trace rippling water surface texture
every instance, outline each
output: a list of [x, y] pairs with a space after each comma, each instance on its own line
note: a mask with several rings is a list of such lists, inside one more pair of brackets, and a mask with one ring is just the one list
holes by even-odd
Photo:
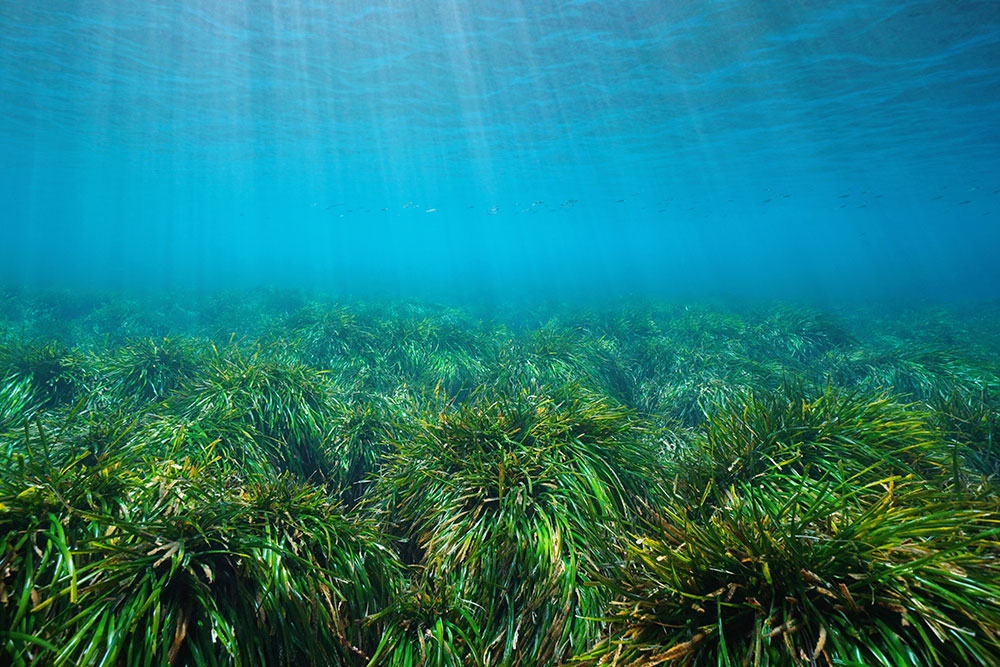
[[0, 0], [0, 667], [413, 667], [1000, 666], [1000, 0]]
[[224, 0], [169, 2], [0, 1], [0, 277], [5, 283], [80, 287], [286, 285], [358, 292], [482, 295], [654, 292], [794, 297], [990, 297], [1000, 291], [996, 248], [1000, 247], [1000, 10], [996, 2], [580, 1], [571, 2]]

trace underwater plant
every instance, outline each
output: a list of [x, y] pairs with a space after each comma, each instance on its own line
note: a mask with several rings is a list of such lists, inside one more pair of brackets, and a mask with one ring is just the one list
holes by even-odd
[[454, 589], [457, 598], [470, 601], [465, 610], [472, 620], [464, 626], [468, 633], [476, 628], [486, 653], [466, 658], [486, 664], [539, 665], [559, 663], [593, 638], [598, 627], [591, 619], [599, 614], [607, 598], [589, 571], [607, 556], [614, 532], [631, 523], [643, 504], [656, 495], [657, 461], [640, 428], [627, 412], [577, 387], [564, 387], [542, 396], [526, 389], [479, 393], [470, 401], [429, 410], [409, 428], [374, 491], [380, 505], [391, 508], [388, 519], [405, 541], [404, 555], [420, 569], [422, 579]]
[[75, 319], [73, 330], [74, 339], [77, 344], [86, 345], [99, 340], [102, 345], [117, 344], [124, 344], [131, 340], [140, 340], [146, 338], [162, 338], [169, 331], [169, 323], [160, 308], [155, 308], [133, 299], [122, 299], [106, 299], [99, 303], [95, 302], [92, 307]]
[[[987, 489], [1000, 491], [1000, 443], [997, 438], [1000, 433], [1000, 394], [985, 388], [978, 394], [954, 393], [945, 400], [932, 402], [933, 412], [929, 418], [953, 444], [953, 453], [956, 459], [961, 459], [971, 476], [978, 476]], [[970, 479], [969, 484], [975, 483]]]
[[184, 338], [165, 338], [158, 340], [149, 338], [133, 342], [120, 349], [102, 365], [105, 380], [114, 400], [120, 403], [130, 401], [147, 402], [164, 399], [180, 386], [193, 378], [203, 362], [195, 342]]
[[19, 379], [26, 379], [30, 382], [32, 401], [41, 409], [70, 404], [85, 389], [88, 378], [92, 373], [80, 355], [56, 342], [52, 342], [45, 344], [35, 343], [11, 342], [0, 346], [0, 377]]
[[561, 384], [587, 382], [594, 378], [593, 371], [601, 346], [600, 341], [579, 330], [563, 328], [558, 323], [550, 321], [541, 327], [527, 331], [524, 336], [501, 350], [499, 361], [502, 370], [513, 384], [528, 383], [557, 386]]
[[286, 324], [295, 347], [304, 362], [322, 369], [330, 368], [341, 357], [355, 357], [370, 358], [378, 339], [366, 322], [361, 319], [355, 311], [346, 306], [329, 306], [318, 303], [310, 303], [297, 311], [289, 317]]
[[334, 395], [323, 374], [307, 366], [263, 358], [259, 349], [247, 357], [235, 347], [221, 353], [217, 352], [204, 370], [175, 393], [168, 402], [169, 413], [192, 423], [197, 422], [199, 429], [212, 435], [215, 424], [221, 425], [231, 432], [234, 426], [241, 425], [244, 433], [252, 438], [252, 442], [262, 453], [248, 458], [269, 460], [276, 470], [289, 470], [303, 479], [326, 480], [332, 463], [324, 458], [322, 445], [326, 423], [333, 418]]
[[937, 431], [928, 422], [925, 414], [911, 406], [898, 404], [885, 394], [847, 391], [828, 386], [822, 389], [808, 390], [800, 383], [787, 383], [777, 391], [747, 390], [731, 396], [728, 402], [709, 418], [701, 434], [693, 439], [678, 473], [682, 485], [696, 496], [715, 490], [723, 494], [732, 484], [756, 482], [777, 474], [864, 484], [874, 478], [894, 475], [927, 478], [947, 471], [947, 447]]
[[645, 302], [476, 309], [412, 302], [360, 303], [266, 290], [257, 293], [173, 299], [5, 293], [0, 351], [0, 664], [293, 665], [647, 665], [998, 664], [998, 522], [1000, 345], [991, 308], [822, 311], [801, 307], [749, 307]]
[[757, 326], [757, 335], [746, 336], [744, 340], [749, 354], [756, 357], [783, 357], [799, 362], [811, 362], [834, 350], [845, 350], [857, 342], [854, 336], [830, 313], [808, 308], [794, 308], [787, 306], [780, 306], [773, 309], [764, 321]]
[[411, 667], [415, 665], [433, 665], [443, 667], [486, 666], [485, 657], [488, 653], [487, 636], [477, 623], [474, 602], [461, 597], [459, 587], [452, 583], [417, 576], [405, 591], [395, 597], [386, 608], [373, 615], [368, 622], [377, 624], [385, 629], [369, 664], [390, 667]]
[[953, 350], [924, 344], [904, 344], [888, 348], [857, 351], [849, 357], [849, 364], [842, 368], [838, 381], [842, 384], [854, 383], [865, 387], [889, 389], [910, 400], [931, 401], [946, 401], [954, 394], [976, 395], [985, 388], [1000, 389], [1000, 376], [983, 367], [964, 358]]
[[222, 479], [188, 463], [161, 462], [136, 474], [102, 463], [99, 477], [118, 482], [117, 501], [82, 502], [94, 493], [59, 498], [52, 483], [18, 489], [7, 480], [0, 490], [5, 509], [0, 525], [4, 543], [0, 648], [9, 664], [275, 664], [351, 665], [365, 662], [379, 639], [378, 628], [360, 623], [370, 613], [385, 606], [399, 579], [393, 556], [366, 522], [347, 516], [321, 491], [284, 477], [251, 481]]
[[849, 486], [820, 483], [804, 478], [773, 477], [735, 486], [725, 502], [707, 521], [690, 519], [688, 509], [665, 507], [658, 520], [634, 537], [625, 560], [604, 583], [618, 594], [611, 607], [609, 634], [575, 664], [626, 666], [662, 664], [709, 665], [837, 665], [841, 664], [950, 665], [996, 664], [1000, 659], [1000, 592], [994, 507], [942, 499], [935, 490], [920, 484], [895, 484], [890, 477], [867, 488], [879, 489], [878, 498], [860, 500]]
[[781, 368], [771, 362], [754, 360], [732, 351], [701, 351], [675, 344], [669, 363], [640, 385], [642, 399], [648, 410], [648, 414], [658, 415], [675, 421], [686, 427], [702, 426], [713, 412], [728, 404], [731, 398], [752, 387], [763, 389], [778, 388], [784, 376]]
[[141, 445], [148, 456], [170, 460], [189, 459], [209, 464], [215, 468], [245, 474], [266, 476], [275, 474], [275, 462], [281, 455], [279, 446], [251, 426], [247, 425], [240, 415], [229, 412], [209, 419], [187, 418], [173, 414], [147, 415], [138, 425], [133, 440]]
[[129, 490], [135, 483], [134, 466], [126, 451], [118, 450], [99, 459], [48, 436], [43, 427], [26, 427], [23, 435], [17, 439], [6, 437], [0, 440], [0, 454], [6, 465], [0, 467], [0, 662], [13, 665], [52, 664], [59, 642], [55, 636], [71, 617], [71, 609], [78, 597], [77, 559], [69, 553], [77, 541], [97, 536], [100, 524], [120, 517], [129, 503]]
[[30, 418], [37, 407], [34, 402], [34, 397], [31, 390], [31, 377], [8, 377], [0, 381], [0, 433], [13, 428], [19, 428], [26, 419]]
[[489, 360], [477, 357], [465, 350], [455, 350], [429, 349], [407, 343], [382, 359], [382, 363], [388, 364], [394, 377], [398, 378], [397, 382], [402, 385], [416, 398], [429, 392], [438, 391], [461, 400], [468, 395], [477, 387], [487, 382], [489, 371]]
[[389, 399], [373, 396], [370, 400], [338, 405], [330, 422], [329, 429], [323, 440], [324, 454], [327, 460], [332, 461], [331, 477], [340, 489], [345, 502], [352, 504], [358, 501], [377, 478], [384, 465], [388, 464], [394, 449], [392, 442], [398, 435], [398, 422], [403, 419], [400, 409]]

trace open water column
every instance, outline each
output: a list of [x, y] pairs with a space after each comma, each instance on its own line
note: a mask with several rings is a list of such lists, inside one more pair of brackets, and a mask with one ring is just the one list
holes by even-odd
[[0, 0], [0, 665], [515, 667], [685, 665], [1000, 665], [1000, 263], [1000, 8], [995, 1], [491, 0]]

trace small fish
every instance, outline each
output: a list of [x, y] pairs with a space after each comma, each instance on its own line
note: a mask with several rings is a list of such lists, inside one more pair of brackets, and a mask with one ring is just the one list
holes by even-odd
[[850, 196], [850, 194], [843, 194], [845, 195], [840, 195], [839, 198], [842, 199], [849, 198]]
[[624, 203], [625, 200], [623, 199], [620, 199], [616, 200], [616, 203]]
[[543, 205], [545, 202], [541, 200], [537, 201], [533, 201], [531, 204], [531, 206], [536, 206]]
[[772, 199], [766, 199], [761, 202], [763, 204], [764, 204], [768, 203], [772, 201]]
[[964, 200], [957, 203], [960, 205], [962, 205], [971, 203], [971, 200]]
[[435, 208], [430, 208], [425, 211], [425, 213], [432, 213], [437, 211], [437, 209]]

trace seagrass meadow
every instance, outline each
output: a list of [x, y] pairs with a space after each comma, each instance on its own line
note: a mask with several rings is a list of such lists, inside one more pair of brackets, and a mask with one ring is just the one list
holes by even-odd
[[1000, 667], [1000, 122], [1000, 1], [982, 0], [0, 0], [0, 667]]
[[261, 290], [193, 297], [7, 291], [0, 301], [0, 663], [12, 665], [294, 665], [483, 666], [614, 665], [1000, 665], [1000, 322], [1000, 303], [829, 308], [782, 304], [673, 303], [648, 299], [490, 309], [425, 302], [337, 300], [313, 293]]

